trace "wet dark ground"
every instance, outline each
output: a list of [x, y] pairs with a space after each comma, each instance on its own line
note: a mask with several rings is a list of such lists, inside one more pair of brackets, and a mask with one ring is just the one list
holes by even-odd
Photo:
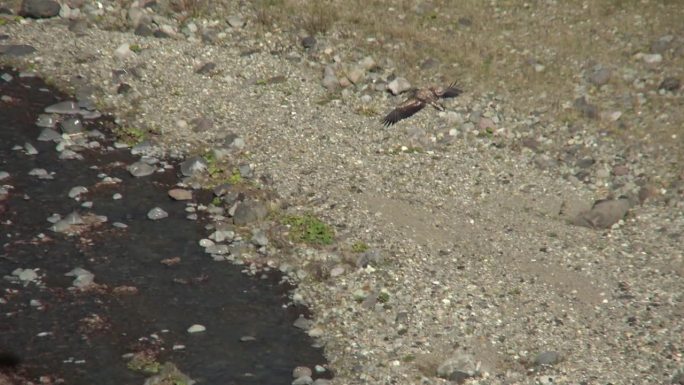
[[[71, 98], [50, 89], [38, 78], [20, 78], [16, 72], [6, 68], [0, 71], [13, 77], [10, 82], [0, 79], [0, 95], [12, 97], [0, 101], [0, 170], [11, 173], [0, 185], [11, 185], [7, 199], [0, 202], [0, 276], [10, 276], [15, 269], [37, 269], [40, 279], [25, 284], [0, 278], [0, 351], [11, 352], [22, 358], [19, 373], [34, 381], [45, 375], [53, 384], [62, 379], [69, 384], [142, 384], [148, 375], [130, 370], [122, 355], [147, 350], [157, 353], [159, 362], [172, 361], [183, 372], [202, 384], [290, 384], [293, 367], [325, 364], [321, 349], [311, 348], [312, 340], [291, 324], [304, 309], [284, 308], [287, 290], [273, 274], [261, 279], [245, 276], [238, 267], [222, 262], [214, 262], [198, 245], [197, 241], [207, 235], [204, 223], [186, 220], [185, 204], [168, 198], [167, 191], [178, 180], [175, 170], [134, 179], [124, 167], [138, 160], [125, 151], [84, 150], [85, 160], [58, 160], [54, 142], [36, 142], [41, 129], [33, 124], [46, 105]], [[50, 231], [46, 218], [54, 213], [65, 214], [72, 213], [105, 215], [109, 221], [72, 237]], [[63, 276], [77, 266], [94, 273], [97, 287], [84, 291], [72, 288], [73, 277]], [[99, 172], [124, 180], [119, 184], [95, 188]], [[168, 218], [157, 221], [147, 220], [147, 212], [157, 205], [169, 213]], [[70, 189], [81, 184], [90, 190], [80, 202], [66, 196]], [[27, 174], [34, 168], [44, 168], [56, 174], [54, 180], [42, 180]], [[40, 152], [34, 156], [12, 147], [31, 142]], [[206, 325], [206, 332], [189, 334], [186, 329], [194, 324]], [[88, 123], [88, 127], [106, 131], [106, 119]], [[180, 256], [180, 263], [169, 267], [159, 261]], [[94, 202], [91, 210], [80, 206], [84, 200]], [[199, 200], [206, 204], [212, 197], [205, 193]], [[124, 229], [113, 227], [115, 221], [129, 226]], [[240, 342], [243, 336], [255, 337], [254, 341]], [[114, 200], [112, 194], [119, 192], [124, 199]], [[173, 345], [185, 345], [183, 350], [172, 350]], [[105, 147], [112, 142], [100, 141]]]

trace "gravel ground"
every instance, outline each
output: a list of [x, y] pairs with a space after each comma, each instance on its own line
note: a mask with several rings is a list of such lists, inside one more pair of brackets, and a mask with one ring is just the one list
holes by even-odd
[[[243, 8], [222, 8], [227, 20], [179, 23], [158, 8], [103, 8], [85, 1], [78, 12], [62, 10], [62, 18], [12, 20], [3, 27], [1, 44], [28, 44], [38, 51], [24, 56], [0, 55], [0, 60], [35, 71], [76, 92], [91, 94], [99, 108], [117, 114], [121, 127], [141, 130], [167, 154], [203, 154], [241, 136], [247, 146], [223, 160], [227, 165], [250, 164], [256, 187], [276, 192], [281, 209], [288, 213], [312, 213], [334, 227], [337, 241], [331, 246], [274, 245], [272, 250], [246, 262], [277, 265], [300, 282], [292, 301], [307, 303], [316, 315], [308, 334], [319, 337], [339, 384], [541, 383], [595, 384], [668, 383], [682, 380], [684, 344], [683, 262], [684, 214], [681, 132], [672, 131], [669, 141], [627, 140], [606, 127], [629, 123], [619, 109], [597, 108], [600, 95], [582, 89], [604, 82], [599, 68], [578, 80], [578, 95], [569, 95], [560, 114], [544, 105], [522, 105], [507, 91], [472, 92], [466, 82], [463, 96], [447, 101], [444, 113], [428, 109], [388, 129], [382, 126], [380, 117], [403, 99], [384, 90], [394, 78], [403, 76], [398, 66], [331, 33], [302, 41], [300, 33], [265, 33], [253, 20], [259, 16]], [[638, 88], [628, 95], [629, 103], [641, 103], [640, 98], [664, 98], [670, 107], [683, 104], [681, 84], [661, 84], [657, 65], [682, 66], [683, 35], [669, 37], [665, 51], [632, 56], [630, 68], [612, 68], [613, 76], [632, 75], [653, 89]], [[680, 112], [665, 110], [644, 112], [676, 128]], [[144, 23], [164, 32], [166, 39], [132, 33]], [[593, 203], [604, 198], [616, 204], [607, 205]], [[276, 226], [266, 220], [261, 227]]]

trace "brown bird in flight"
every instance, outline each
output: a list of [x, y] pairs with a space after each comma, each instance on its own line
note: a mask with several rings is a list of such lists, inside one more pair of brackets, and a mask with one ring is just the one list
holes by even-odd
[[436, 86], [412, 90], [409, 98], [384, 117], [383, 122], [384, 126], [390, 126], [403, 119], [410, 117], [422, 109], [427, 105], [431, 105], [438, 110], [442, 111], [446, 108], [438, 102], [439, 99], [456, 97], [462, 93], [461, 89], [457, 87], [454, 82], [445, 88]]

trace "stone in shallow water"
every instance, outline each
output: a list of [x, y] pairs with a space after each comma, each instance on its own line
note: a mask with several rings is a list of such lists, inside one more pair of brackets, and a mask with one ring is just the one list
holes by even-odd
[[47, 170], [40, 168], [36, 168], [29, 171], [29, 175], [38, 177], [40, 179], [53, 179], [53, 177]]
[[1, 181], [10, 177], [10, 174], [8, 172], [4, 171], [0, 171], [0, 181]]
[[169, 190], [168, 195], [175, 200], [191, 200], [192, 198], [192, 192], [188, 190], [176, 188], [174, 189]]
[[61, 136], [58, 132], [51, 128], [46, 128], [41, 131], [41, 132], [38, 138], [36, 139], [39, 141], [53, 141], [58, 142], [62, 140]]
[[26, 142], [24, 146], [24, 148], [27, 154], [30, 155], [36, 155], [39, 153], [37, 149], [30, 143]]
[[35, 124], [39, 127], [54, 128], [57, 122], [52, 115], [46, 114], [40, 114], [37, 119]]
[[313, 379], [309, 376], [302, 376], [292, 381], [292, 385], [310, 385], [313, 383]]
[[67, 134], [71, 134], [81, 132], [83, 131], [83, 126], [81, 120], [77, 118], [70, 118], [61, 122], [60, 125], [62, 132]]
[[75, 101], [63, 101], [58, 103], [51, 105], [45, 108], [45, 113], [68, 114], [77, 114], [80, 110], [80, 109]]
[[88, 190], [86, 187], [82, 186], [76, 186], [72, 188], [71, 188], [68, 194], [69, 197], [72, 198], [72, 199], [77, 197], [84, 193], [88, 192]]
[[206, 331], [206, 327], [200, 324], [194, 324], [187, 329], [188, 333], [195, 333], [202, 332]]
[[23, 282], [30, 282], [36, 280], [38, 277], [38, 275], [34, 269], [26, 269], [16, 268], [11, 274], [17, 277]]
[[132, 176], [137, 177], [141, 177], [150, 175], [155, 172], [156, 168], [143, 161], [138, 161], [128, 166], [127, 169]]
[[155, 207], [148, 212], [147, 217], [152, 220], [158, 220], [163, 219], [168, 217], [168, 213], [159, 207]]
[[82, 268], [78, 267], [65, 274], [65, 276], [70, 276], [75, 277], [74, 281], [72, 282], [72, 286], [79, 288], [84, 288], [89, 286], [93, 284], [94, 278], [94, 274]]

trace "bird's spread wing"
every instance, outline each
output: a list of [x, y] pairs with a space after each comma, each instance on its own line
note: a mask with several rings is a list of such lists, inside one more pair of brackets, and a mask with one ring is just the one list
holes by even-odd
[[455, 83], [451, 83], [446, 89], [440, 89], [436, 94], [438, 97], [443, 98], [450, 98], [459, 96], [462, 92], [462, 91]]
[[394, 124], [403, 119], [407, 118], [411, 116], [425, 107], [424, 103], [416, 99], [409, 99], [397, 107], [388, 114], [387, 114], [383, 120], [383, 124], [386, 126], [390, 126]]

